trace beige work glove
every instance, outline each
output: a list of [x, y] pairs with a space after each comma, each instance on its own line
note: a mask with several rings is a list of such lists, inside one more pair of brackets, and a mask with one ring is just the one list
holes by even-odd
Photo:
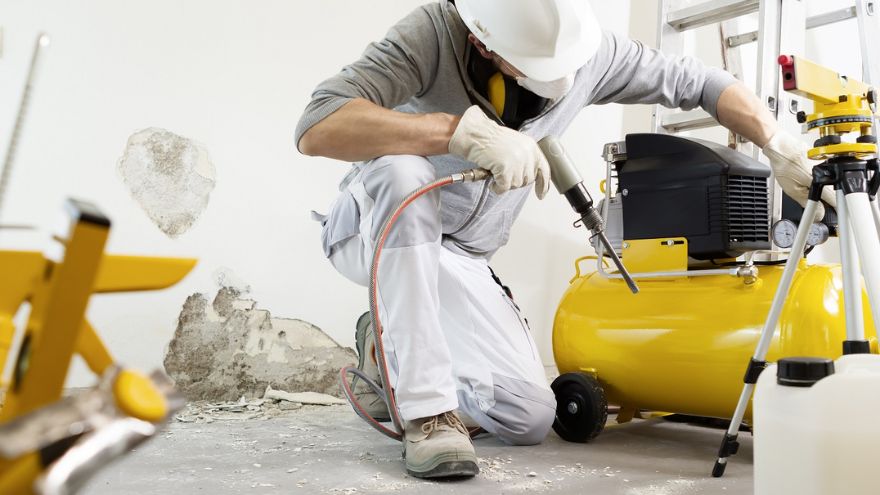
[[[763, 153], [770, 159], [770, 164], [776, 179], [782, 188], [784, 192], [803, 206], [806, 205], [812, 180], [812, 168], [819, 163], [807, 158], [808, 147], [804, 142], [784, 131], [778, 131], [770, 140], [763, 149]], [[826, 203], [836, 208], [836, 197], [833, 187], [824, 188], [821, 199]], [[824, 207], [820, 202], [815, 221], [821, 221], [825, 213]]]
[[488, 170], [493, 175], [494, 183], [492, 188], [495, 193], [499, 194], [535, 183], [535, 190], [539, 199], [543, 199], [549, 189], [550, 181], [550, 171], [548, 162], [534, 139], [524, 134], [499, 125], [486, 116], [480, 107], [475, 105], [469, 108], [462, 117], [449, 143], [449, 152], [473, 163], [478, 167]]

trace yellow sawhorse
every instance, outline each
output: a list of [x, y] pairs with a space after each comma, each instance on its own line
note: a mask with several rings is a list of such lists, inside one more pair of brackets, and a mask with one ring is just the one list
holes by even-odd
[[[5, 390], [5, 398], [0, 409], [0, 494], [73, 493], [94, 470], [96, 460], [106, 459], [112, 449], [108, 446], [101, 455], [94, 454], [96, 445], [106, 445], [112, 435], [121, 445], [163, 423], [175, 407], [169, 384], [157, 376], [148, 377], [137, 372], [118, 368], [106, 347], [85, 317], [89, 298], [95, 293], [155, 290], [175, 285], [195, 267], [195, 259], [123, 256], [105, 255], [104, 249], [110, 230], [110, 221], [94, 205], [70, 199], [65, 205], [69, 218], [66, 231], [56, 235], [49, 253], [0, 250], [0, 379], [9, 359], [14, 359], [10, 381], [0, 384], [0, 391]], [[100, 385], [78, 399], [62, 399], [63, 386], [74, 354], [80, 355], [91, 370], [102, 379]], [[32, 306], [20, 345], [14, 350], [12, 346], [15, 330], [12, 319], [25, 302]], [[55, 464], [64, 464], [55, 473], [47, 472]], [[76, 445], [90, 441], [88, 448]], [[88, 460], [83, 451], [93, 452]]]

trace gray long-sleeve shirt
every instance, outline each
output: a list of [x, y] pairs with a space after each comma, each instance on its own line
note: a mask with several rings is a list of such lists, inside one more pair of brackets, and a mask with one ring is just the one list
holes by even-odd
[[[412, 113], [442, 112], [460, 115], [473, 104], [478, 104], [491, 116], [497, 118], [492, 105], [476, 91], [467, 71], [468, 32], [451, 1], [441, 0], [418, 8], [389, 30], [385, 38], [368, 46], [361, 58], [318, 86], [297, 127], [295, 137], [297, 145], [306, 131], [353, 99], [364, 98], [384, 107]], [[573, 88], [564, 98], [550, 105], [538, 116], [525, 122], [518, 130], [538, 140], [548, 135], [562, 135], [583, 107], [594, 104], [623, 103], [661, 104], [688, 110], [700, 106], [716, 117], [718, 97], [736, 78], [721, 69], [708, 68], [692, 57], [671, 57], [620, 35], [606, 31], [597, 53], [577, 74]], [[484, 183], [450, 185], [441, 191], [441, 212], [445, 246], [459, 253], [476, 257], [489, 257], [508, 240], [510, 227], [528, 197], [529, 187], [496, 196]], [[438, 177], [474, 167], [471, 163], [452, 155], [427, 157], [434, 164]], [[330, 253], [334, 244], [355, 233], [355, 226], [337, 225], [325, 240], [325, 252]]]

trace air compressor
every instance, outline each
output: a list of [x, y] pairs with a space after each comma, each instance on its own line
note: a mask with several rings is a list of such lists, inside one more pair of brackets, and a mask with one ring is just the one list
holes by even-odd
[[[772, 225], [770, 167], [734, 150], [703, 140], [656, 134], [631, 134], [624, 141], [606, 144], [603, 154], [606, 163], [605, 196], [599, 205], [609, 242], [595, 243], [597, 254], [575, 261], [575, 274], [561, 300], [554, 319], [553, 350], [560, 376], [551, 384], [558, 402], [554, 430], [566, 441], [589, 442], [605, 427], [609, 404], [619, 406], [618, 423], [629, 422], [641, 409], [721, 419], [731, 418], [743, 383], [744, 366], [754, 349], [779, 283], [785, 261], [776, 259], [780, 253], [770, 251], [774, 243], [784, 247], [798, 212], [784, 212], [784, 220]], [[811, 356], [835, 359], [841, 356], [845, 330], [842, 276], [840, 265], [808, 263], [805, 253], [787, 253], [802, 258], [767, 359], [773, 360], [788, 356]], [[830, 207], [824, 219], [811, 227], [808, 245], [819, 245], [835, 233], [836, 219]], [[863, 314], [872, 352], [877, 353], [877, 338], [869, 309]], [[615, 260], [619, 256], [625, 268], [613, 272], [605, 258]], [[597, 269], [582, 273], [581, 263], [595, 259]], [[629, 271], [640, 291], [635, 295], [624, 277]]]

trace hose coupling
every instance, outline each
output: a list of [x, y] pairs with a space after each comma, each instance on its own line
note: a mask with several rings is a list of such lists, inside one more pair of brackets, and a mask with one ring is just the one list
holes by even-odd
[[452, 175], [453, 182], [476, 182], [488, 179], [492, 176], [489, 171], [481, 168], [474, 168], [458, 173]]

